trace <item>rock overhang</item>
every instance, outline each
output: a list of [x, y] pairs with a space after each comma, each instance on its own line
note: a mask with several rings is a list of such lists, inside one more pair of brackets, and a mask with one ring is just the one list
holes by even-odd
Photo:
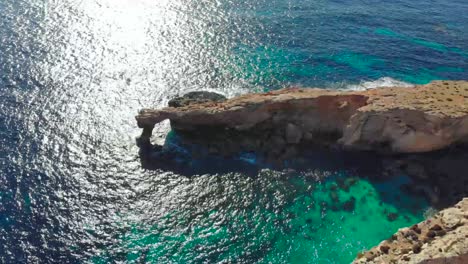
[[[217, 94], [206, 92], [190, 93], [184, 97], [171, 100], [173, 106], [160, 109], [143, 109], [136, 118], [140, 127], [144, 128], [143, 139], [148, 140], [154, 125], [164, 120], [169, 119], [174, 130], [181, 132], [198, 143], [205, 141], [215, 145], [216, 138], [212, 136], [221, 132], [220, 138], [225, 139], [227, 135], [239, 134], [239, 137], [252, 137], [263, 145], [283, 139], [287, 145], [320, 144], [333, 145], [356, 150], [371, 150], [395, 153], [413, 153], [428, 152], [445, 148], [455, 144], [464, 144], [468, 142], [468, 81], [436, 81], [429, 84], [412, 87], [386, 87], [362, 91], [341, 91], [312, 88], [288, 88], [264, 93], [248, 94], [229, 99]], [[253, 148], [239, 144], [237, 151]], [[205, 133], [209, 138], [203, 138], [204, 134], [195, 131], [209, 132], [211, 128], [214, 133]], [[269, 136], [258, 136], [261, 134], [272, 134]], [[257, 149], [264, 152], [269, 149]]]

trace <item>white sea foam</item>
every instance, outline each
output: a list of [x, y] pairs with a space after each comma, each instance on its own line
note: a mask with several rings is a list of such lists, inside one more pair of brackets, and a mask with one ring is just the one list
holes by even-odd
[[373, 81], [364, 81], [358, 84], [347, 85], [343, 87], [344, 89], [351, 90], [363, 90], [379, 88], [384, 87], [412, 87], [415, 85], [413, 84], [397, 80], [390, 77], [383, 77]]

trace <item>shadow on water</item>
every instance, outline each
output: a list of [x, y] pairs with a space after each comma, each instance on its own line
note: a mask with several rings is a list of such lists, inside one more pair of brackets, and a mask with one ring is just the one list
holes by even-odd
[[[319, 260], [334, 260], [338, 263], [349, 263], [359, 251], [373, 246], [392, 235], [397, 229], [417, 223], [434, 212], [431, 208], [440, 209], [454, 204], [468, 193], [463, 174], [468, 168], [468, 153], [465, 148], [458, 147], [428, 154], [406, 155], [385, 155], [372, 152], [354, 152], [322, 147], [305, 147], [292, 158], [275, 163], [256, 153], [242, 153], [229, 157], [217, 155], [207, 147], [190, 143], [173, 131], [168, 134], [164, 145], [140, 144], [140, 158], [142, 167], [148, 170], [160, 170], [174, 172], [193, 181], [215, 177], [220, 191], [223, 195], [219, 198], [215, 192], [209, 194], [212, 199], [229, 201], [208, 212], [220, 212], [226, 234], [232, 235], [232, 241], [241, 241], [228, 247], [244, 249], [251, 239], [248, 235], [239, 235], [238, 228], [242, 226], [256, 237], [268, 234], [266, 239], [256, 243], [254, 248], [244, 251], [241, 259], [255, 261], [260, 260], [283, 259], [285, 250], [292, 247], [296, 249], [286, 254], [290, 263], [326, 263]], [[234, 179], [237, 184], [245, 179], [252, 184], [249, 188], [244, 185], [236, 191], [228, 193]], [[322, 244], [326, 248], [339, 246], [346, 249], [340, 258], [323, 248]], [[192, 217], [189, 222], [197, 227], [205, 225], [205, 220], [198, 222]], [[212, 262], [224, 258], [221, 253], [211, 258]], [[195, 198], [193, 208], [199, 206], [200, 200]], [[213, 242], [209, 245], [221, 245], [221, 242]], [[239, 216], [230, 212], [242, 212]], [[193, 197], [192, 192], [187, 198]], [[156, 256], [161, 253], [151, 253]]]
[[209, 149], [203, 146], [182, 144], [180, 138], [174, 132], [170, 132], [164, 145], [157, 145], [146, 143], [138, 142], [140, 149], [139, 154], [141, 163], [143, 168], [149, 170], [165, 170], [174, 172], [183, 176], [190, 177], [197, 175], [210, 174], [222, 174], [232, 172], [240, 173], [254, 178], [262, 169], [270, 169], [282, 171], [298, 171], [314, 169], [325, 171], [339, 171], [343, 170], [352, 172], [365, 177], [377, 178], [381, 167], [377, 165], [379, 160], [373, 153], [365, 152], [348, 152], [324, 148], [307, 149], [298, 156], [294, 158], [282, 161], [269, 161], [260, 154], [253, 152], [248, 152], [240, 153], [235, 156], [225, 157], [211, 153]]
[[[170, 171], [189, 178], [197, 175], [237, 173], [254, 178], [264, 169], [270, 169], [293, 175], [312, 170], [335, 173], [340, 172], [344, 175], [352, 175], [369, 181], [380, 193], [382, 202], [393, 203], [398, 206], [407, 202], [399, 197], [401, 192], [414, 196], [425, 197], [434, 208], [441, 209], [452, 205], [468, 195], [468, 182], [463, 175], [468, 169], [468, 152], [466, 147], [455, 147], [447, 150], [424, 154], [384, 155], [371, 152], [354, 152], [322, 147], [304, 148], [298, 155], [293, 158], [279, 162], [272, 162], [265, 159], [261, 154], [253, 153], [241, 153], [236, 156], [224, 157], [211, 153], [205, 146], [181, 144], [182, 140], [173, 130], [168, 136], [164, 145], [154, 145], [150, 143], [139, 143], [140, 150], [139, 154], [142, 167], [148, 170], [159, 170]], [[334, 176], [329, 179], [335, 182], [338, 188], [346, 191], [352, 181], [346, 180], [347, 176], [341, 177]]]
[[149, 170], [159, 170], [170, 171], [183, 176], [190, 177], [197, 175], [210, 174], [220, 174], [232, 172], [238, 172], [253, 177], [259, 172], [261, 168], [258, 164], [247, 161], [241, 158], [237, 159], [230, 159], [214, 156], [210, 156], [195, 158], [185, 151], [170, 149], [166, 149], [162, 146], [156, 145], [147, 145], [142, 147], [141, 147], [139, 152], [141, 163], [143, 168]]
[[[349, 263], [361, 249], [368, 248], [389, 237], [399, 228], [412, 225], [423, 220], [423, 215], [429, 204], [419, 192], [429, 197], [424, 188], [434, 188], [431, 177], [434, 166], [441, 167], [437, 161], [447, 159], [452, 162], [456, 156], [462, 155], [463, 150], [452, 150], [426, 155], [408, 155], [384, 156], [369, 152], [347, 152], [334, 149], [310, 148], [293, 158], [280, 163], [267, 162], [262, 156], [254, 153], [244, 153], [231, 157], [222, 157], [211, 153], [205, 146], [184, 144], [176, 133], [170, 132], [163, 146], [140, 143], [139, 155], [142, 167], [147, 170], [175, 172], [180, 179], [190, 179], [185, 186], [182, 182], [181, 187], [170, 200], [184, 200], [184, 205], [176, 203], [173, 208], [153, 222], [130, 222], [125, 225], [131, 229], [119, 230], [121, 243], [104, 250], [98, 257], [105, 259], [125, 259], [136, 251], [138, 259], [144, 260], [161, 259], [170, 256], [176, 248], [186, 253], [186, 258], [197, 257], [211, 263], [229, 259], [228, 252], [237, 252], [234, 259], [240, 259], [247, 263], [275, 260], [287, 260], [291, 263], [326, 263], [317, 260], [336, 260], [336, 255], [327, 248], [339, 246], [347, 249], [336, 263]], [[121, 249], [123, 244], [127, 248], [121, 255], [113, 254], [113, 249]], [[162, 195], [169, 195], [174, 186], [156, 195], [160, 200]], [[439, 196], [443, 196], [446, 190], [439, 186]], [[293, 246], [294, 251], [286, 251]], [[337, 237], [343, 238], [338, 243]]]

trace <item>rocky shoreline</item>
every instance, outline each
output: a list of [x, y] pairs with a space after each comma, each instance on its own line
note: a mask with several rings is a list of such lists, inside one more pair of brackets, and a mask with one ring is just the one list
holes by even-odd
[[431, 218], [410, 227], [399, 229], [397, 233], [377, 246], [366, 252], [359, 254], [353, 264], [364, 263], [410, 263], [441, 264], [445, 263], [456, 264], [461, 264], [468, 263], [468, 198], [465, 198], [454, 206], [441, 211]]
[[468, 81], [439, 81], [429, 84], [412, 88], [404, 87], [391, 87], [360, 91], [335, 91], [320, 89], [286, 89], [260, 94], [249, 94], [230, 99], [226, 99], [219, 95], [210, 93], [193, 93], [171, 101], [169, 107], [158, 110], [152, 109], [143, 109], [136, 118], [139, 126], [144, 129], [141, 140], [149, 140], [154, 125], [169, 118], [173, 130], [177, 131], [187, 142], [200, 144], [208, 147], [212, 152], [228, 156], [241, 151], [253, 151], [264, 154], [271, 159], [283, 159], [294, 155], [298, 148], [308, 145], [317, 145], [338, 146], [342, 148], [356, 150], [369, 150], [387, 153], [418, 153], [429, 152], [446, 148], [450, 146], [468, 143]]
[[[355, 152], [376, 152], [379, 156], [382, 178], [405, 174], [414, 179], [414, 183], [405, 187], [405, 191], [426, 195], [434, 208], [446, 208], [468, 196], [468, 161], [468, 81], [437, 81], [426, 85], [411, 87], [388, 87], [363, 91], [336, 91], [320, 89], [307, 89], [291, 88], [260, 94], [249, 94], [230, 99], [218, 94], [206, 92], [196, 92], [171, 100], [167, 109], [142, 109], [136, 119], [143, 132], [139, 140], [140, 144], [149, 146], [153, 128], [157, 124], [169, 118], [173, 130], [180, 136], [181, 144], [203, 146], [209, 154], [225, 157], [231, 157], [242, 152], [254, 152], [267, 162], [276, 163], [295, 158], [311, 148], [324, 148]], [[467, 227], [468, 198], [453, 207], [443, 211], [433, 218], [410, 228], [402, 229], [393, 237], [358, 258], [355, 263], [468, 263], [468, 231]], [[462, 225], [450, 225], [454, 221], [461, 221]]]
[[[346, 151], [351, 151], [350, 156], [356, 156], [353, 152], [372, 151], [382, 154], [380, 159], [383, 177], [405, 174], [410, 176], [418, 183], [407, 187], [407, 191], [419, 193], [428, 197], [434, 207], [443, 208], [452, 205], [468, 195], [468, 180], [464, 173], [468, 168], [468, 92], [468, 81], [437, 81], [426, 85], [411, 87], [391, 87], [374, 89], [363, 91], [336, 91], [320, 89], [286, 89], [260, 94], [248, 94], [230, 99], [218, 94], [207, 92], [193, 92], [169, 101], [169, 107], [161, 109], [143, 109], [136, 118], [139, 126], [144, 129], [139, 144], [151, 146], [150, 139], [154, 125], [166, 119], [170, 120], [172, 128], [180, 137], [181, 144], [203, 146], [206, 153], [229, 158], [241, 152], [253, 152], [266, 163], [281, 165], [283, 161], [294, 158], [311, 149], [324, 147]], [[163, 153], [157, 157], [171, 157], [172, 153]], [[192, 148], [193, 156], [203, 155]], [[151, 164], [152, 160], [146, 158], [145, 154], [145, 164]]]

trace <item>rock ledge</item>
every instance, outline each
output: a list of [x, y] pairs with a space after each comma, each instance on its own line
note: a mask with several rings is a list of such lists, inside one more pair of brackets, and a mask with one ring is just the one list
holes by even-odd
[[295, 152], [296, 147], [311, 144], [333, 145], [356, 150], [372, 150], [395, 153], [417, 153], [434, 151], [456, 144], [468, 144], [468, 81], [436, 81], [426, 85], [409, 87], [390, 87], [361, 91], [337, 91], [321, 89], [306, 89], [290, 88], [259, 94], [248, 94], [227, 100], [221, 96], [204, 92], [198, 94], [203, 97], [198, 100], [197, 95], [192, 93], [188, 98], [179, 98], [169, 107], [158, 110], [144, 108], [136, 117], [139, 127], [143, 128], [142, 140], [149, 140], [154, 125], [166, 119], [170, 119], [172, 128], [183, 135], [189, 142], [204, 144], [217, 153], [228, 155], [241, 151], [258, 151], [278, 160]]
[[353, 262], [354, 264], [363, 263], [410, 263], [441, 264], [445, 263], [456, 264], [461, 264], [468, 263], [468, 198], [464, 198], [463, 200], [454, 206], [441, 211], [433, 217], [425, 221], [408, 228], [402, 228], [393, 236], [367, 252], [359, 254], [358, 258]]

